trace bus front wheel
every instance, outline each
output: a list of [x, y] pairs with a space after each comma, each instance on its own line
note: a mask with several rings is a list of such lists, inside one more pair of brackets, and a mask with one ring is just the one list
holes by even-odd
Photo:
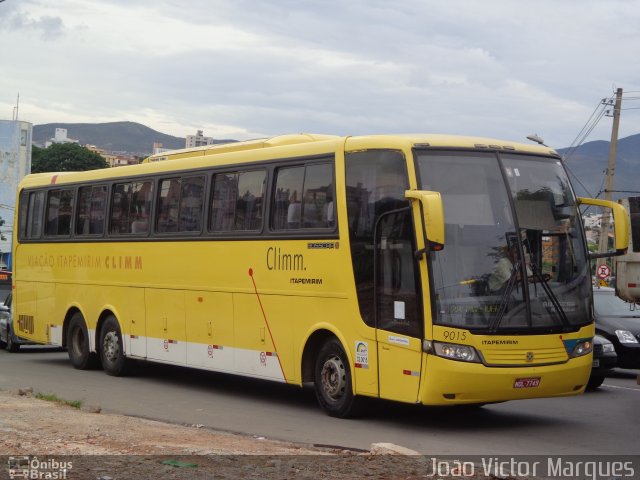
[[97, 358], [96, 354], [91, 352], [88, 332], [83, 315], [77, 311], [71, 318], [68, 325], [66, 342], [69, 358], [74, 368], [82, 370], [95, 368], [97, 364]]
[[341, 418], [352, 416], [356, 413], [357, 399], [353, 394], [352, 385], [352, 379], [348, 359], [338, 339], [331, 339], [324, 344], [319, 352], [316, 360], [314, 381], [315, 391], [318, 402], [328, 415]]
[[99, 346], [100, 356], [103, 368], [106, 373], [113, 376], [123, 376], [126, 372], [126, 359], [124, 353], [122, 337], [121, 331], [117, 319], [111, 314], [105, 321], [100, 331], [100, 341]]

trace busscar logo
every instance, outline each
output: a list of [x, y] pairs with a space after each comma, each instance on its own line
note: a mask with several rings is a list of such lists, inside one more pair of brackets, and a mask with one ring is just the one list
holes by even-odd
[[306, 245], [308, 249], [339, 249], [339, 242], [310, 242]]

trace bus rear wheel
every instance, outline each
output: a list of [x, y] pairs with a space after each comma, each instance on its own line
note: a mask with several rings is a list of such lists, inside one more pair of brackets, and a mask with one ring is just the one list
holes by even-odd
[[126, 372], [127, 363], [124, 353], [122, 337], [121, 331], [117, 319], [111, 314], [104, 322], [100, 331], [100, 339], [99, 348], [100, 356], [103, 368], [106, 373], [113, 376], [123, 376]]
[[357, 414], [358, 398], [353, 394], [352, 385], [352, 379], [348, 359], [338, 339], [331, 339], [324, 344], [319, 352], [316, 360], [314, 381], [315, 391], [318, 402], [328, 415], [335, 417], [344, 418]]
[[97, 365], [97, 355], [91, 352], [88, 332], [84, 318], [80, 312], [76, 312], [71, 318], [67, 330], [66, 342], [69, 358], [74, 368], [82, 370], [95, 368]]

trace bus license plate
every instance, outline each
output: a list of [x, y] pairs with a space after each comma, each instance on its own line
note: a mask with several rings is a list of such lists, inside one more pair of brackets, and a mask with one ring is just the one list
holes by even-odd
[[535, 388], [539, 386], [541, 378], [539, 377], [533, 377], [529, 378], [519, 378], [515, 380], [513, 388]]

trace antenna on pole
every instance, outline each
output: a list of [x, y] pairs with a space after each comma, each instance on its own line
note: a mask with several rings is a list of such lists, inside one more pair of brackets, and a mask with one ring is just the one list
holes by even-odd
[[[18, 120], [19, 110], [19, 94], [18, 92], [17, 97], [16, 105], [13, 107], [12, 120], [16, 121]], [[1, 3], [2, 0], [0, 0]]]

